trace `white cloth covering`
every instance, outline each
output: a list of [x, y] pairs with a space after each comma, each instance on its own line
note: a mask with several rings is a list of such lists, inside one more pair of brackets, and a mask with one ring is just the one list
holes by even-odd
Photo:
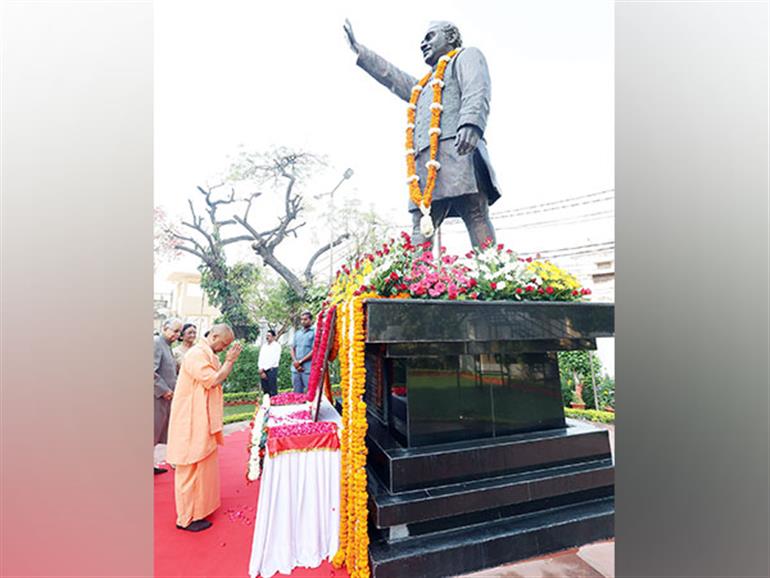
[[[274, 457], [266, 454], [260, 486], [249, 571], [251, 577], [269, 578], [277, 572], [289, 575], [295, 567], [317, 568], [323, 560], [333, 557], [339, 546], [340, 462], [340, 450], [315, 450], [281, 453]], [[319, 419], [341, 423], [341, 418], [324, 398]]]

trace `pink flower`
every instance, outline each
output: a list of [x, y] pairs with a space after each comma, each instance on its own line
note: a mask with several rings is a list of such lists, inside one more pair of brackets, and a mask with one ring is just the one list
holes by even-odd
[[434, 286], [434, 287], [439, 293], [443, 293], [445, 290], [446, 292], [447, 286], [442, 282], [437, 282]]

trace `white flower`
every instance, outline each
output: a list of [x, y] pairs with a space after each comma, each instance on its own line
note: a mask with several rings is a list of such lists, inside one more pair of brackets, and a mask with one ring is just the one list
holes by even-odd
[[407, 149], [405, 153], [407, 156], [415, 154], [415, 149], [411, 148], [409, 149]]
[[414, 129], [415, 127], [414, 123], [407, 123], [407, 129]]
[[419, 177], [416, 175], [412, 175], [406, 180], [407, 184], [411, 183], [412, 181], [419, 182]]
[[435, 134], [440, 135], [441, 133], [441, 129], [438, 127], [433, 127], [429, 129], [429, 135]]
[[413, 92], [421, 92], [423, 88], [423, 87], [418, 84], [413, 86], [412, 89]]
[[504, 281], [499, 281], [497, 284], [497, 289], [500, 290], [504, 290], [506, 286], [506, 282]]
[[448, 62], [451, 60], [451, 59], [452, 58], [445, 54], [446, 55], [441, 56], [439, 60], [439, 61]]
[[434, 78], [431, 82], [431, 85], [435, 86], [436, 85], [440, 86], [442, 89], [445, 85], [446, 84], [442, 80], [438, 78]]
[[434, 109], [443, 110], [443, 108], [442, 104], [437, 102], [433, 102], [430, 106], [430, 109]]
[[438, 170], [442, 167], [438, 161], [432, 159], [425, 163], [426, 168], [430, 168], [431, 166], [435, 166], [436, 170]]
[[412, 103], [408, 103], [407, 107], [411, 110], [415, 110], [416, 108], [416, 104]]

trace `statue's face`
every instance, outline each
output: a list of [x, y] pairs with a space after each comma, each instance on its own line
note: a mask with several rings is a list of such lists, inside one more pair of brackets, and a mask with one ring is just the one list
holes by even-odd
[[434, 66], [440, 57], [452, 50], [452, 40], [440, 26], [434, 25], [429, 28], [420, 44], [420, 48], [423, 54], [424, 61], [430, 66]]

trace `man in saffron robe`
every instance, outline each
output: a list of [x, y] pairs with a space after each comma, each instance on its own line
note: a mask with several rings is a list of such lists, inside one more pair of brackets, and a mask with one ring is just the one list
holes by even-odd
[[205, 338], [189, 349], [182, 362], [171, 407], [166, 461], [175, 466], [175, 497], [178, 528], [195, 532], [207, 529], [213, 524], [204, 518], [214, 512], [220, 504], [218, 457], [218, 445], [223, 445], [223, 406], [222, 383], [230, 373], [241, 351], [241, 345], [237, 342], [226, 352], [224, 364], [220, 364], [217, 354], [228, 348], [235, 338], [232, 329], [227, 324], [218, 324], [213, 327]]

